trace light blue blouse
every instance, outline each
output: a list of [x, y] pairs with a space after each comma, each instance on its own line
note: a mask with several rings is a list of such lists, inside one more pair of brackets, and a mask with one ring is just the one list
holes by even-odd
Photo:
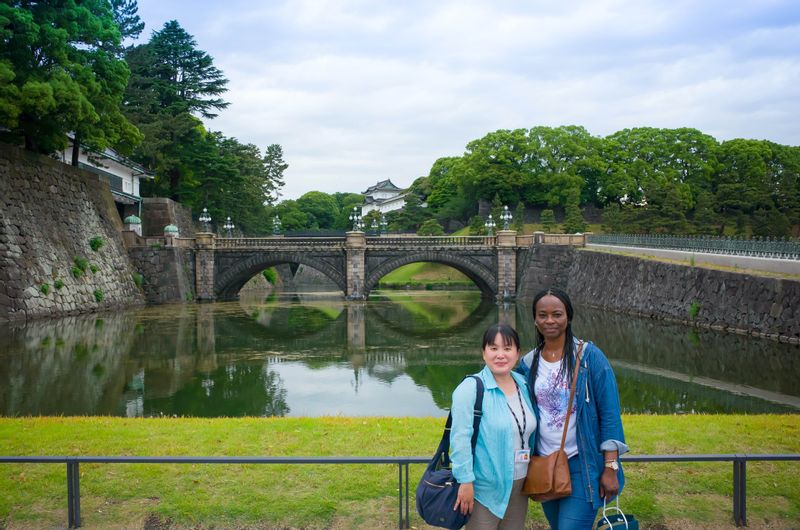
[[[502, 519], [509, 501], [513, 482], [516, 427], [505, 396], [488, 367], [477, 374], [484, 383], [483, 413], [473, 462], [471, 443], [473, 428], [473, 410], [476, 394], [476, 381], [470, 377], [466, 379], [454, 390], [451, 410], [453, 418], [450, 439], [452, 469], [454, 476], [459, 483], [473, 482], [475, 499], [496, 516]], [[522, 375], [511, 372], [528, 407], [533, 410], [526, 381]], [[526, 447], [530, 447], [534, 440], [535, 432], [526, 442]]]

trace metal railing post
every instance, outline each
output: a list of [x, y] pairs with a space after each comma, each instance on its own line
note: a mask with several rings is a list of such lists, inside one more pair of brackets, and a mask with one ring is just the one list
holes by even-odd
[[398, 528], [401, 529], [403, 528], [403, 483], [402, 464], [398, 461], [398, 494], [399, 498], [398, 513]]
[[409, 464], [410, 463], [406, 462], [404, 468], [405, 466], [405, 493], [406, 497], [405, 512], [405, 522], [406, 520], [405, 528], [408, 529], [410, 528], [409, 503]]
[[734, 524], [738, 527], [743, 526], [747, 526], [746, 517], [746, 459], [740, 457], [740, 455], [736, 455], [733, 461], [733, 514]]
[[66, 464], [67, 468], [67, 486], [68, 508], [68, 528], [78, 528], [81, 526], [80, 507], [80, 489], [79, 466], [79, 462], [72, 460], [68, 460]]

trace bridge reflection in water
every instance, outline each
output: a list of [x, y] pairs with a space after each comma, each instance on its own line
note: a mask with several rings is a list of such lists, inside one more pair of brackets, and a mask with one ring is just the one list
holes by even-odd
[[[128, 416], [175, 415], [212, 416], [354, 415], [444, 415], [452, 390], [465, 375], [480, 369], [480, 338], [486, 327], [501, 318], [517, 325], [527, 347], [534, 342], [527, 304], [497, 306], [474, 292], [375, 292], [368, 302], [344, 302], [340, 296], [319, 294], [290, 294], [223, 303], [156, 307], [101, 316], [76, 317], [0, 327], [0, 415], [101, 414]], [[675, 413], [706, 412], [797, 412], [800, 408], [800, 347], [584, 309], [580, 309], [574, 325], [578, 335], [593, 340], [608, 353], [618, 377], [623, 408], [629, 412]]]

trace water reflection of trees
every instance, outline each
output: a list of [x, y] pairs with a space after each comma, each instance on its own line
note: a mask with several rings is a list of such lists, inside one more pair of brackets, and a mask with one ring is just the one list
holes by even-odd
[[[484, 329], [503, 317], [494, 304], [482, 304], [476, 293], [436, 293], [430, 297], [399, 295], [359, 304], [319, 299], [287, 299], [278, 297], [258, 302], [167, 306], [107, 315], [76, 317], [0, 327], [0, 413], [5, 415], [36, 414], [194, 415], [198, 416], [277, 415], [288, 414], [288, 392], [275, 365], [284, 362], [298, 363], [311, 370], [334, 366], [352, 367], [357, 382], [364, 377], [391, 384], [407, 374], [417, 386], [428, 390], [439, 409], [449, 408], [452, 391], [465, 375], [481, 369], [480, 342]], [[589, 310], [580, 308], [574, 325], [578, 335], [594, 340], [611, 358], [618, 376], [623, 407], [628, 411], [666, 413], [696, 411], [715, 412], [787, 410], [771, 403], [692, 383], [690, 378], [667, 378], [635, 368], [641, 366], [751, 386], [798, 396], [798, 347]], [[525, 349], [532, 344], [534, 332], [528, 306], [519, 305], [515, 316]]]

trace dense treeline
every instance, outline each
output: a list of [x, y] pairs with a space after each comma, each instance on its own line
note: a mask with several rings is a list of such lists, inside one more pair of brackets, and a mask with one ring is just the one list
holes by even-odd
[[[800, 228], [800, 148], [759, 140], [737, 139], [720, 143], [711, 136], [691, 128], [673, 129], [639, 128], [622, 130], [606, 137], [595, 137], [579, 125], [496, 131], [469, 143], [463, 156], [436, 159], [428, 175], [413, 182], [405, 209], [386, 215], [390, 229], [435, 234], [444, 226], [469, 225], [472, 233], [482, 233], [485, 220], [477, 216], [480, 201], [491, 203], [490, 211], [497, 222], [503, 205], [510, 206], [518, 230], [524, 210], [538, 212], [536, 220], [549, 231], [558, 229], [553, 209], [563, 212], [562, 227], [567, 232], [583, 231], [587, 224], [582, 213], [587, 207], [601, 211], [604, 230], [618, 232], [778, 236], [797, 235]], [[359, 195], [310, 192], [297, 201], [283, 201], [273, 210], [290, 230], [343, 229], [351, 226], [347, 218], [353, 206], [361, 203]], [[371, 212], [364, 221], [368, 228], [377, 214]]]
[[786, 235], [797, 233], [800, 223], [800, 147], [780, 145], [769, 141], [738, 139], [720, 143], [711, 136], [691, 128], [671, 129], [644, 128], [626, 129], [605, 137], [594, 137], [579, 125], [496, 131], [469, 143], [463, 156], [442, 158], [434, 163], [428, 176], [418, 179], [411, 188], [428, 204], [431, 214], [441, 221], [456, 219], [466, 222], [476, 213], [476, 204], [480, 200], [514, 206], [519, 204], [546, 211], [555, 207], [563, 208], [567, 217], [578, 215], [581, 207], [592, 206], [602, 209], [605, 228], [616, 232]]
[[[212, 118], [229, 104], [221, 97], [226, 91], [227, 80], [207, 53], [198, 49], [195, 40], [174, 19], [153, 33], [148, 43], [126, 47], [124, 41], [137, 38], [144, 29], [135, 0], [36, 1], [32, 2], [17, 0], [0, 4], [0, 141], [23, 144], [30, 150], [48, 154], [67, 148], [67, 133], [73, 133], [78, 142], [100, 151], [112, 147], [154, 171], [156, 180], [143, 182], [143, 195], [169, 196], [197, 211], [207, 206], [217, 225], [228, 215], [244, 233], [262, 233], [272, 226], [268, 205], [276, 201], [286, 166], [280, 144], [271, 144], [263, 150], [206, 128], [201, 119]], [[78, 164], [76, 150], [72, 162]]]

